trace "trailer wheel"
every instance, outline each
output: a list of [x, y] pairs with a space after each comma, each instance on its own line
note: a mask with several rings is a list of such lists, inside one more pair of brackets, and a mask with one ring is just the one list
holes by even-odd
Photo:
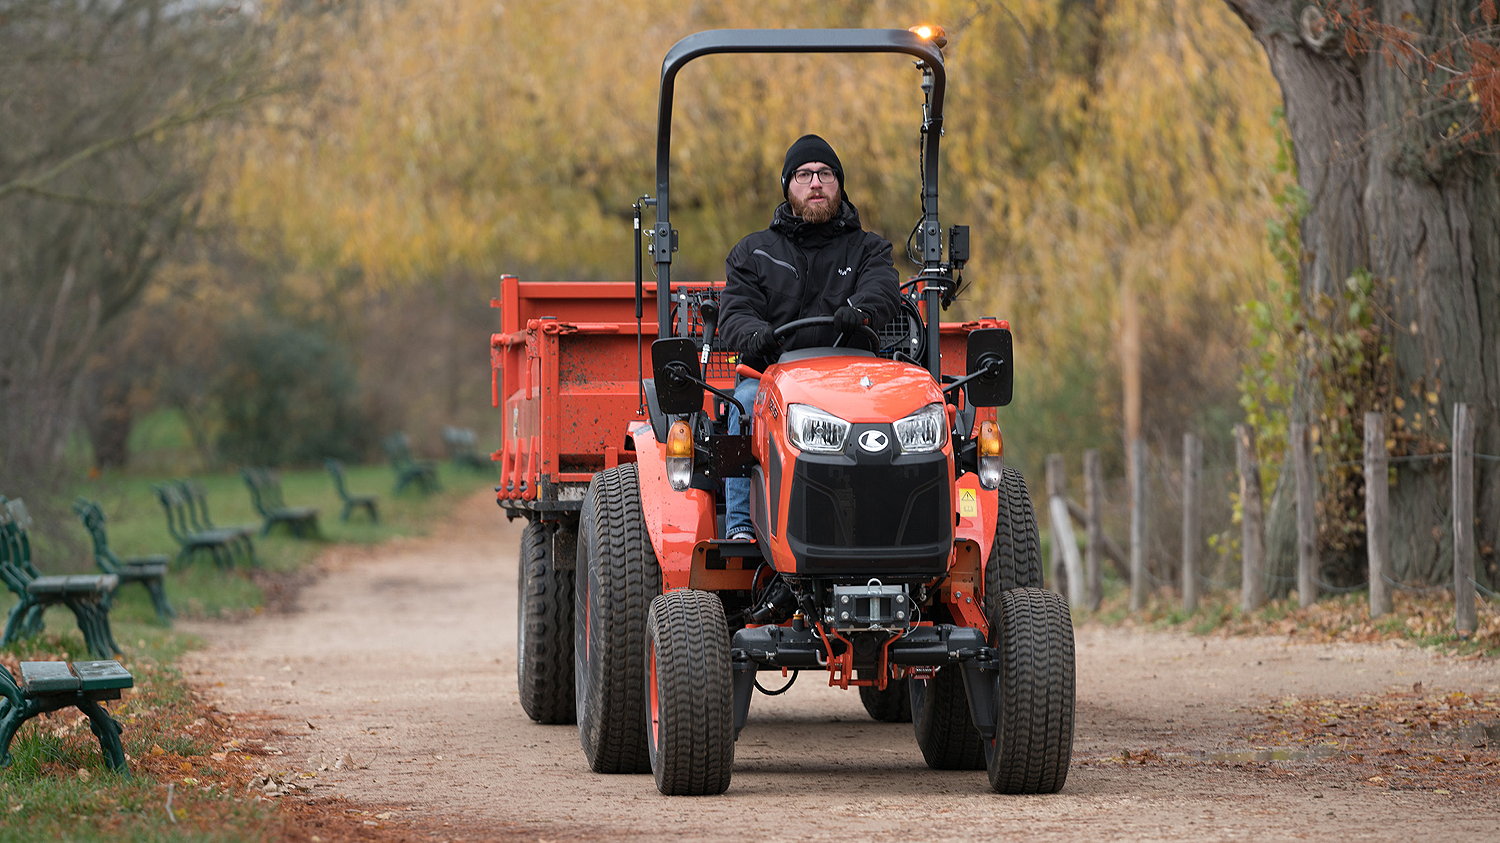
[[955, 665], [939, 668], [931, 680], [914, 677], [909, 680], [911, 713], [918, 745], [928, 766], [934, 769], [953, 770], [985, 769], [985, 759], [983, 742], [971, 719], [961, 668]]
[[651, 768], [659, 791], [666, 795], [692, 796], [724, 793], [730, 783], [734, 755], [733, 700], [730, 643], [722, 602], [714, 593], [696, 590], [675, 590], [655, 597], [650, 606], [644, 652], [647, 737]]
[[1041, 588], [1043, 584], [1038, 529], [1026, 482], [1021, 472], [1005, 467], [998, 496], [998, 508], [995, 538], [985, 568], [986, 610], [992, 616], [998, 607], [991, 605], [1004, 592], [1014, 588]]
[[576, 714], [581, 744], [591, 769], [601, 773], [632, 773], [650, 770], [646, 744], [643, 649], [649, 603], [660, 591], [660, 572], [642, 515], [637, 466], [628, 464], [594, 474], [584, 501], [575, 575], [574, 649]]
[[859, 686], [859, 693], [862, 704], [869, 715], [876, 721], [896, 723], [913, 721], [910, 696], [907, 679], [889, 681], [885, 690], [878, 690], [872, 686]]
[[1060, 595], [1043, 589], [1023, 588], [1002, 593], [997, 614], [991, 616], [991, 633], [1001, 654], [996, 738], [985, 745], [988, 776], [993, 790], [1008, 794], [1058, 793], [1064, 785], [1070, 764], [1075, 710], [1075, 657], [1073, 631], [1068, 604]]
[[552, 538], [544, 524], [531, 520], [523, 531], [521, 538], [518, 584], [518, 633], [517, 666], [519, 694], [523, 710], [534, 721], [546, 724], [566, 724], [575, 721], [573, 638], [573, 571], [560, 569], [552, 555]]

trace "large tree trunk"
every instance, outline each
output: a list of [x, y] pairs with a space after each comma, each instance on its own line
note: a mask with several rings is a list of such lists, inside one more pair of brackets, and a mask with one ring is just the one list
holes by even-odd
[[[1476, 451], [1500, 455], [1500, 165], [1493, 138], [1459, 140], [1446, 137], [1459, 105], [1441, 103], [1431, 95], [1447, 80], [1409, 62], [1393, 62], [1372, 51], [1350, 55], [1339, 32], [1319, 38], [1320, 5], [1302, 0], [1226, 0], [1263, 46], [1283, 93], [1302, 187], [1308, 193], [1309, 211], [1303, 222], [1302, 292], [1305, 304], [1322, 294], [1337, 298], [1349, 274], [1367, 269], [1374, 279], [1392, 354], [1391, 391], [1370, 390], [1361, 400], [1392, 419], [1390, 433], [1408, 452], [1420, 454], [1447, 450], [1454, 403], [1469, 403], [1477, 415]], [[1407, 582], [1440, 582], [1452, 578], [1450, 476], [1447, 460], [1398, 462], [1390, 492], [1394, 577]], [[1478, 26], [1469, 16], [1480, 4], [1453, 0], [1374, 0], [1365, 4], [1381, 22], [1407, 28], [1420, 27], [1418, 46], [1430, 51], [1455, 34]], [[1500, 463], [1483, 459], [1476, 465], [1478, 580], [1492, 588], [1500, 579], [1495, 550], [1500, 541]], [[1291, 495], [1278, 492], [1268, 550], [1283, 575], [1293, 563]], [[1304, 368], [1292, 419], [1308, 420], [1323, 397]]]

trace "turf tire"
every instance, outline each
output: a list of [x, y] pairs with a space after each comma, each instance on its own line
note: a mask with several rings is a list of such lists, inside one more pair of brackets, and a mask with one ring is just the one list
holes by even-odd
[[734, 756], [733, 699], [730, 639], [721, 600], [711, 592], [683, 589], [659, 595], [651, 601], [643, 659], [646, 665], [644, 689], [647, 700], [646, 734], [651, 768], [659, 791], [665, 795], [684, 796], [723, 794], [730, 784]]
[[572, 724], [576, 718], [573, 647], [574, 576], [572, 570], [560, 569], [552, 555], [553, 542], [549, 530], [538, 521], [531, 521], [523, 531], [520, 541], [517, 668], [519, 694], [523, 709], [533, 721], [545, 724]]
[[[997, 525], [993, 544], [985, 566], [985, 595], [995, 597], [1013, 588], [1043, 588], [1043, 576], [1037, 523], [1024, 476], [1014, 469], [1004, 468], [998, 495]], [[991, 612], [996, 608], [987, 605], [986, 609]]]
[[962, 668], [956, 665], [940, 667], [931, 680], [914, 677], [909, 680], [911, 714], [918, 745], [928, 766], [934, 769], [951, 770], [985, 769], [984, 742], [974, 726], [969, 712], [967, 694], [963, 681]]
[[907, 679], [889, 681], [885, 690], [878, 690], [872, 686], [859, 686], [859, 693], [862, 704], [869, 715], [876, 721], [896, 723], [912, 721], [912, 713], [909, 688]]
[[591, 770], [601, 773], [636, 773], [650, 770], [645, 731], [646, 715], [644, 652], [647, 614], [651, 600], [660, 592], [660, 572], [643, 518], [636, 464], [627, 464], [595, 473], [583, 502], [575, 584], [574, 641], [576, 714], [581, 744]]
[[1075, 656], [1073, 631], [1068, 604], [1060, 595], [1043, 589], [1021, 588], [1002, 593], [997, 615], [991, 617], [991, 628], [1001, 660], [996, 739], [985, 744], [988, 777], [993, 790], [1007, 794], [1056, 793], [1062, 789], [1069, 769], [1074, 727], [1075, 699]]

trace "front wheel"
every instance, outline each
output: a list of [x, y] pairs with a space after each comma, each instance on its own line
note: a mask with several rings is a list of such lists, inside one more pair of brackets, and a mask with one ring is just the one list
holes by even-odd
[[709, 592], [683, 589], [660, 594], [651, 602], [645, 647], [645, 692], [647, 699], [647, 740], [651, 768], [659, 791], [666, 795], [709, 795], [723, 793], [730, 784], [734, 754], [733, 699], [730, 641], [722, 603], [717, 596]]
[[518, 633], [517, 664], [519, 695], [523, 709], [533, 721], [546, 724], [573, 723], [575, 718], [573, 638], [573, 571], [561, 569], [553, 557], [551, 536], [543, 524], [532, 520], [521, 535], [518, 580]]
[[1008, 794], [1057, 793], [1064, 785], [1070, 764], [1075, 708], [1075, 656], [1072, 624], [1067, 602], [1058, 594], [1038, 588], [1019, 588], [1001, 594], [996, 615], [991, 615], [991, 633], [1001, 657], [996, 736], [984, 745], [989, 782], [995, 791]]

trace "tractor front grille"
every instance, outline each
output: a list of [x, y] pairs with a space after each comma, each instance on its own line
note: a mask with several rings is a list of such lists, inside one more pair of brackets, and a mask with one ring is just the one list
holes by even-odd
[[944, 570], [952, 548], [954, 519], [946, 455], [941, 453], [897, 458], [880, 464], [863, 464], [840, 457], [821, 459], [803, 454], [796, 462], [786, 532], [801, 573], [938, 573]]

